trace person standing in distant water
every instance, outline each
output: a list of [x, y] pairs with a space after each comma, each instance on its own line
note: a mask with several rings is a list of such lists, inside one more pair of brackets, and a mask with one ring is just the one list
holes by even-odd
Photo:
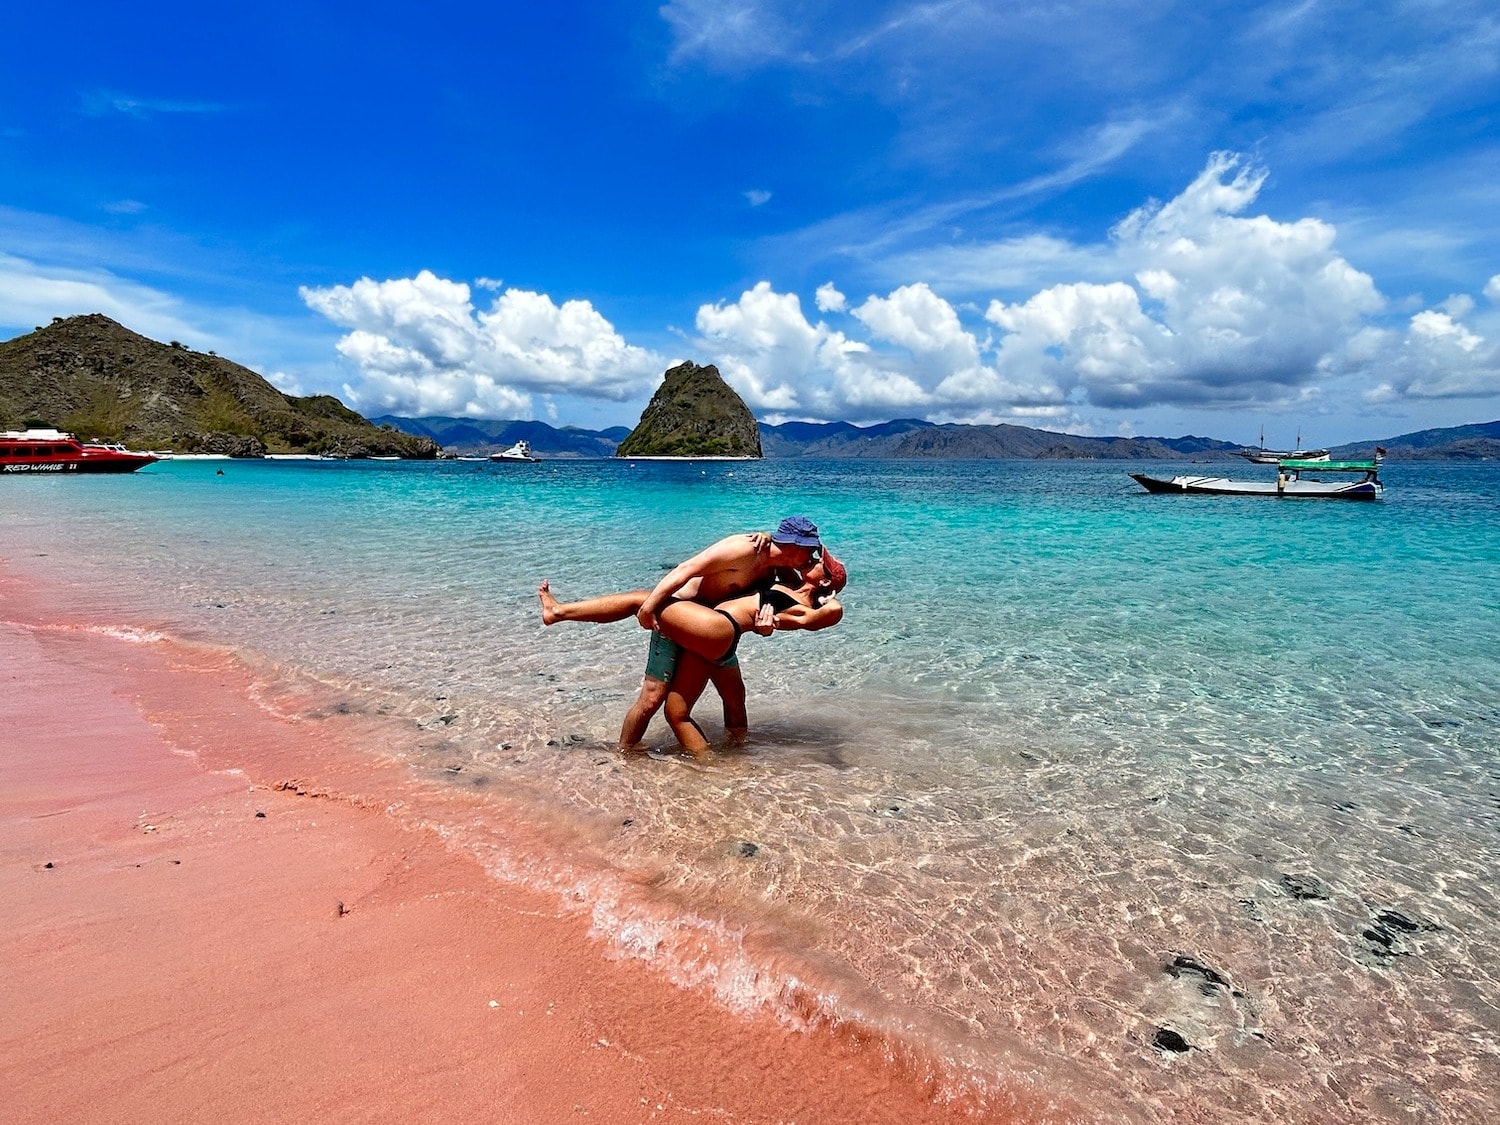
[[[638, 748], [653, 716], [662, 705], [683, 648], [657, 629], [657, 615], [668, 602], [688, 600], [710, 607], [741, 594], [773, 578], [779, 570], [801, 572], [810, 568], [821, 546], [816, 525], [802, 516], [784, 518], [774, 532], [727, 536], [675, 567], [652, 589], [605, 595], [572, 603], [558, 603], [545, 580], [538, 589], [544, 626], [562, 621], [613, 622], [634, 614], [643, 627], [653, 630], [645, 675], [637, 698], [625, 715], [620, 736], [621, 750]], [[743, 733], [747, 726], [744, 685], [735, 655], [715, 667], [710, 679], [724, 699], [725, 727], [732, 733]]]

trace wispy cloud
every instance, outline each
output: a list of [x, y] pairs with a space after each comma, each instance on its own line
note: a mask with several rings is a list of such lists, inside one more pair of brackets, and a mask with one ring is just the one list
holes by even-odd
[[161, 339], [178, 339], [200, 346], [209, 346], [211, 338], [182, 317], [182, 301], [165, 292], [104, 270], [51, 266], [0, 252], [0, 322], [24, 331], [49, 323], [53, 317], [100, 312], [140, 332]]
[[112, 91], [98, 90], [84, 93], [81, 97], [80, 111], [87, 116], [103, 116], [114, 112], [141, 119], [159, 115], [210, 114], [223, 112], [228, 108], [220, 103], [204, 101], [186, 101], [170, 99], [141, 97]]
[[[986, 191], [960, 195], [939, 202], [907, 207], [900, 201], [890, 201], [823, 219], [802, 229], [771, 236], [763, 244], [773, 258], [800, 260], [830, 268], [860, 262], [870, 277], [895, 282], [915, 275], [960, 290], [977, 279], [965, 259], [971, 255], [993, 261], [994, 240], [984, 240], [979, 234], [1005, 226], [1008, 220], [995, 214], [1009, 205], [1031, 204], [1105, 172], [1153, 133], [1170, 126], [1171, 112], [1161, 115], [1141, 115], [1104, 122], [1062, 144], [1057, 166], [1038, 175]], [[1029, 248], [1015, 263], [1036, 262], [1037, 256], [1051, 257], [1049, 236], [1039, 232], [1016, 236], [1015, 243]], [[951, 264], [936, 275], [928, 271], [944, 262]]]
[[757, 67], [771, 60], [797, 57], [795, 47], [797, 23], [784, 18], [774, 5], [746, 0], [670, 0], [659, 11], [674, 32], [673, 61], [678, 63], [695, 58], [706, 58], [716, 65], [732, 69]]
[[0, 335], [28, 332], [58, 317], [101, 312], [131, 329], [161, 341], [176, 339], [199, 349], [216, 351], [261, 372], [286, 372], [283, 382], [334, 392], [344, 376], [333, 347], [337, 334], [294, 304], [292, 316], [246, 306], [249, 300], [274, 309], [279, 286], [254, 277], [249, 262], [148, 224], [90, 224], [0, 205], [0, 328]]

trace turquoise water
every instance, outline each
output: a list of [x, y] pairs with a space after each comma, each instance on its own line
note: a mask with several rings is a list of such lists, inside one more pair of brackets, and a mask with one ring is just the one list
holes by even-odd
[[[286, 680], [313, 681], [342, 705], [401, 720], [378, 750], [410, 760], [415, 777], [460, 767], [577, 835], [567, 862], [509, 855], [485, 823], [438, 824], [457, 844], [484, 852], [497, 876], [549, 886], [591, 917], [600, 940], [736, 1007], [768, 1006], [790, 1019], [853, 1019], [949, 1061], [981, 1087], [1025, 1083], [1082, 1097], [1105, 1120], [1482, 1121], [1500, 1103], [1500, 903], [1500, 464], [1391, 464], [1380, 504], [1147, 496], [1125, 474], [1175, 466], [1033, 462], [542, 463], [535, 465], [177, 461], [113, 480], [6, 480], [0, 491], [0, 556], [80, 584], [106, 613], [183, 637], [232, 644]], [[725, 533], [769, 526], [790, 512], [810, 515], [851, 571], [844, 624], [828, 632], [747, 639], [741, 647], [753, 732], [749, 746], [694, 764], [672, 755], [626, 760], [608, 751], [641, 678], [646, 636], [633, 624], [540, 626], [534, 588], [546, 577], [562, 599], [651, 585], [667, 567]], [[714, 734], [713, 698], [699, 709]]]

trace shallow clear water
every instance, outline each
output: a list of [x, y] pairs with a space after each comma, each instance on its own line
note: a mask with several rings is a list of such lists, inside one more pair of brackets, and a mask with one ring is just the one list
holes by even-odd
[[[1247, 1120], [1484, 1121], [1500, 1103], [1500, 910], [1500, 464], [1391, 464], [1379, 504], [1147, 495], [1111, 463], [775, 462], [753, 463], [544, 462], [538, 465], [166, 462], [125, 478], [3, 481], [0, 554], [97, 591], [100, 606], [189, 637], [229, 642], [355, 707], [400, 718], [409, 734], [381, 746], [427, 773], [457, 765], [569, 827], [598, 859], [594, 870], [507, 855], [474, 819], [438, 826], [461, 843], [490, 851], [497, 875], [553, 885], [591, 911], [601, 939], [735, 1005], [773, 1004], [792, 1017], [857, 1018], [1003, 1085], [1017, 1075], [1082, 1096], [1106, 1118]], [[534, 588], [545, 576], [562, 599], [651, 585], [667, 567], [725, 533], [769, 526], [790, 512], [811, 515], [851, 572], [844, 624], [827, 632], [747, 639], [739, 651], [750, 693], [751, 745], [697, 764], [608, 753], [644, 666], [645, 634], [633, 624], [540, 626]], [[1156, 1043], [1162, 1027], [1192, 1046], [1181, 1053]]]

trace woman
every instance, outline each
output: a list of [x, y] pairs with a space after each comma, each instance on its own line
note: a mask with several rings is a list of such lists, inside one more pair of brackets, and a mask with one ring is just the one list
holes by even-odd
[[[843, 567], [829, 556], [806, 571], [802, 585], [795, 588], [778, 583], [711, 608], [681, 602], [667, 607], [659, 617], [661, 631], [685, 650], [669, 683], [664, 717], [684, 750], [697, 756], [709, 749], [709, 742], [690, 714], [718, 664], [732, 656], [746, 628], [766, 636], [777, 630], [797, 629], [816, 630], [838, 624], [844, 610], [836, 597], [848, 578]], [[679, 611], [678, 605], [703, 610], [728, 622], [724, 625], [703, 614]], [[727, 642], [727, 649], [721, 657], [713, 655]]]
[[[768, 635], [776, 629], [776, 615], [795, 608], [815, 609], [833, 590], [819, 563], [808, 570], [808, 579], [800, 588], [775, 583], [710, 607], [684, 598], [670, 598], [657, 616], [658, 631], [690, 652], [715, 665], [722, 665], [732, 658], [745, 631]], [[549, 581], [543, 581], [538, 588], [543, 624], [550, 625], [563, 621], [612, 622], [634, 616], [651, 592], [646, 590], [620, 592], [568, 603], [559, 602], [551, 592]], [[783, 628], [808, 628], [790, 618]], [[691, 594], [691, 583], [684, 591]]]
[[[655, 617], [658, 632], [685, 650], [669, 680], [667, 698], [676, 693], [675, 720], [671, 712], [667, 720], [684, 748], [696, 754], [709, 745], [689, 713], [708, 682], [720, 668], [733, 660], [740, 638], [749, 630], [766, 636], [779, 629], [818, 630], [839, 622], [844, 611], [834, 595], [843, 588], [848, 576], [841, 563], [825, 553], [824, 558], [807, 569], [801, 586], [773, 582], [756, 591], [728, 599], [712, 607], [684, 599], [670, 599]], [[611, 622], [635, 615], [651, 591], [641, 590], [616, 593], [568, 603], [558, 602], [545, 580], [538, 589], [544, 625], [566, 621]], [[679, 683], [682, 664], [690, 665], [689, 678]], [[681, 592], [692, 594], [691, 584]]]

